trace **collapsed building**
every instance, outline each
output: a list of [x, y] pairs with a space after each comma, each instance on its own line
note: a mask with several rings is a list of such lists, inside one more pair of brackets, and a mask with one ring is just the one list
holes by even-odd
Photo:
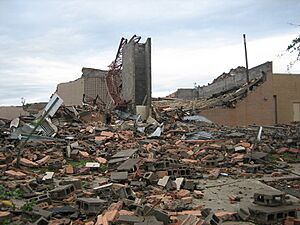
[[[75, 106], [70, 107], [62, 105], [62, 100], [55, 94], [43, 110], [35, 116], [20, 117], [10, 121], [0, 120], [0, 224], [75, 224], [100, 225], [110, 224], [121, 225], [157, 224], [162, 225], [172, 224], [181, 225], [197, 224], [202, 225], [220, 225], [228, 222], [247, 221], [243, 224], [275, 224], [282, 223], [295, 225], [299, 224], [299, 196], [300, 128], [297, 124], [282, 126], [262, 127], [258, 128], [254, 126], [229, 128], [201, 120], [197, 116], [192, 120], [182, 120], [180, 110], [153, 105], [153, 115], [146, 122], [139, 120], [137, 115], [125, 115], [112, 112], [112, 121], [108, 125], [98, 120], [85, 120], [79, 113], [83, 107]], [[97, 107], [89, 107], [91, 112], [97, 111]], [[55, 131], [50, 133], [52, 125], [56, 125]]]
[[134, 36], [128, 41], [122, 37], [116, 58], [108, 71], [90, 68], [83, 68], [81, 78], [65, 83], [58, 84], [56, 92], [64, 101], [64, 104], [69, 106], [74, 105], [81, 105], [87, 102], [97, 101], [105, 108], [110, 108], [117, 105], [125, 104], [128, 110], [135, 113], [137, 107], [144, 106], [149, 111], [151, 104], [151, 40], [149, 37], [145, 43], [139, 43], [140, 37]]
[[182, 99], [201, 99], [206, 102], [199, 110], [201, 114], [205, 116], [214, 122], [225, 125], [244, 125], [255, 124], [268, 125], [288, 123], [300, 121], [300, 74], [283, 74], [273, 73], [272, 66], [272, 62], [267, 62], [249, 70], [249, 83], [247, 83], [247, 77], [244, 69], [239, 66], [236, 70], [232, 70], [227, 74], [223, 74], [210, 84], [192, 89], [179, 89], [172, 96]]
[[[152, 112], [146, 121], [138, 115], [140, 108], [149, 109], [151, 102], [151, 84], [150, 39], [144, 44], [139, 43], [140, 38], [135, 36], [131, 40], [121, 39], [116, 58], [107, 71], [88, 68], [82, 68], [83, 75], [79, 79], [59, 86], [57, 91], [65, 100], [65, 104], [57, 93], [53, 94], [49, 102], [28, 107], [31, 115], [18, 117], [11, 120], [0, 120], [0, 224], [31, 224], [118, 225], [138, 225], [147, 224], [168, 225], [214, 225], [244, 223], [276, 224], [295, 225], [299, 224], [299, 201], [300, 123], [281, 126], [270, 126], [228, 127], [215, 124], [189, 110], [180, 101], [177, 107], [164, 106], [159, 102], [153, 101]], [[224, 106], [234, 109], [240, 100], [241, 102], [268, 81], [262, 70], [262, 75], [235, 91], [224, 92], [207, 98], [205, 102], [198, 101], [201, 110]], [[110, 122], [103, 122], [97, 115], [106, 109], [111, 117]], [[214, 81], [219, 83], [228, 76], [224, 74]], [[127, 107], [127, 113], [117, 109]]]

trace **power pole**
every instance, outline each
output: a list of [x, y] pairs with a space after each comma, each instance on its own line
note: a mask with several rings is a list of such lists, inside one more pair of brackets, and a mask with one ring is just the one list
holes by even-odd
[[246, 40], [246, 36], [247, 35], [243, 34], [244, 44], [245, 54], [246, 68], [247, 83], [248, 85], [250, 81], [249, 78], [248, 61], [247, 51]]

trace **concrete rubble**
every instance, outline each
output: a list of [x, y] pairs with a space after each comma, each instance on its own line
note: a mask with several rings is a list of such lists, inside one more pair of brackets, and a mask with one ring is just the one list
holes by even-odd
[[[152, 115], [146, 121], [135, 115], [126, 116], [118, 111], [104, 112], [97, 108], [87, 104], [81, 107], [70, 108], [60, 105], [47, 116], [47, 125], [42, 126], [38, 122], [44, 111], [32, 116], [22, 116], [11, 121], [1, 119], [0, 160], [1, 175], [0, 182], [0, 224], [94, 224], [98, 225], [115, 224], [139, 225], [144, 224], [186, 224], [231, 224], [227, 221], [245, 221], [262, 224], [299, 224], [300, 162], [300, 125], [231, 127], [219, 126], [202, 117], [193, 115], [192, 111], [181, 108], [172, 108], [160, 102], [153, 102]], [[91, 116], [87, 119], [87, 115], [110, 115], [110, 120], [100, 120], [101, 116]], [[32, 131], [37, 124], [42, 128]]]
[[[256, 89], [266, 84], [265, 73], [260, 73], [247, 83], [236, 86], [195, 101], [185, 101], [173, 98], [155, 99], [151, 98], [151, 38], [144, 43], [139, 43], [141, 38], [135, 35], [129, 40], [121, 39], [116, 57], [108, 71], [84, 68], [82, 77], [78, 80], [60, 85], [47, 104], [37, 110], [10, 120], [0, 118], [0, 224], [103, 225], [144, 225], [148, 224], [168, 225], [273, 224], [299, 225], [300, 193], [300, 124], [296, 123], [271, 126], [230, 127], [218, 125], [200, 115], [202, 110], [218, 107], [234, 108]], [[223, 74], [213, 82], [216, 83], [232, 77], [232, 71], [228, 74]], [[102, 86], [94, 90], [95, 78]], [[66, 90], [74, 90], [81, 93], [76, 95]], [[245, 73], [244, 68], [238, 68], [239, 73]]]

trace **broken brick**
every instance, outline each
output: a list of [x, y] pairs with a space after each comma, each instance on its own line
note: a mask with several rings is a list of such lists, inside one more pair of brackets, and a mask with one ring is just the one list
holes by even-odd
[[100, 157], [96, 157], [95, 159], [97, 159], [95, 160], [101, 164], [107, 164], [108, 161], [104, 158]]
[[193, 198], [191, 197], [185, 197], [181, 198], [181, 201], [185, 204], [192, 204], [193, 200]]
[[74, 173], [74, 169], [72, 165], [67, 165], [65, 168], [65, 173], [68, 174], [73, 174]]
[[41, 159], [36, 161], [36, 163], [40, 166], [45, 165], [48, 161], [49, 163], [50, 157], [51, 156], [46, 156]]
[[26, 177], [26, 174], [23, 173], [18, 171], [11, 170], [7, 170], [6, 172], [5, 170], [5, 175], [17, 178], [22, 178]]
[[190, 191], [183, 189], [178, 191], [177, 192], [176, 194], [177, 198], [189, 197], [190, 195]]
[[38, 167], [39, 166], [38, 163], [32, 161], [25, 158], [21, 158], [20, 160], [20, 164], [24, 166], [31, 167]]
[[208, 178], [211, 179], [217, 179], [219, 177], [220, 173], [220, 169], [218, 168], [214, 169], [213, 169], [209, 171], [209, 173]]
[[203, 198], [204, 194], [203, 192], [198, 190], [195, 190], [193, 191], [193, 195], [195, 198], [199, 198], [197, 199]]
[[237, 212], [229, 212], [219, 211], [214, 214], [223, 221], [234, 221], [236, 220]]
[[79, 151], [79, 155], [84, 158], [89, 158], [89, 153], [83, 151]]

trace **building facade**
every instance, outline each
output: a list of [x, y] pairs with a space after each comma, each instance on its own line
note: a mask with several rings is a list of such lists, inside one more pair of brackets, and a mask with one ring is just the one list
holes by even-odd
[[98, 96], [101, 102], [108, 104], [111, 100], [106, 84], [105, 78], [108, 71], [90, 68], [85, 68], [85, 66], [82, 70], [82, 74], [81, 78], [69, 82], [63, 83], [58, 84], [56, 91], [57, 94], [64, 100], [64, 104], [68, 106], [73, 105], [82, 105], [84, 96], [87, 99], [94, 99]]
[[[220, 106], [207, 109], [201, 110], [201, 115], [205, 116], [209, 119], [219, 124], [234, 126], [255, 124], [260, 125], [268, 125], [288, 123], [296, 122], [300, 121], [300, 75], [294, 74], [274, 74], [272, 70], [272, 62], [267, 62], [250, 70], [250, 74], [252, 74], [251, 79], [256, 78], [260, 76], [264, 76], [264, 82], [253, 90], [249, 90], [246, 96], [242, 99], [236, 102], [235, 106], [233, 107]], [[220, 90], [224, 91], [229, 90], [228, 86], [233, 87], [232, 83], [225, 78], [222, 82], [223, 86], [219, 84], [216, 84], [211, 88], [216, 90], [214, 93], [209, 87], [206, 87], [209, 92], [208, 94], [202, 92], [202, 95], [213, 96], [213, 94], [220, 93]], [[235, 86], [240, 87], [245, 81], [244, 81]], [[244, 74], [244, 79], [246, 80], [246, 75]], [[234, 80], [230, 76], [231, 81]]]

